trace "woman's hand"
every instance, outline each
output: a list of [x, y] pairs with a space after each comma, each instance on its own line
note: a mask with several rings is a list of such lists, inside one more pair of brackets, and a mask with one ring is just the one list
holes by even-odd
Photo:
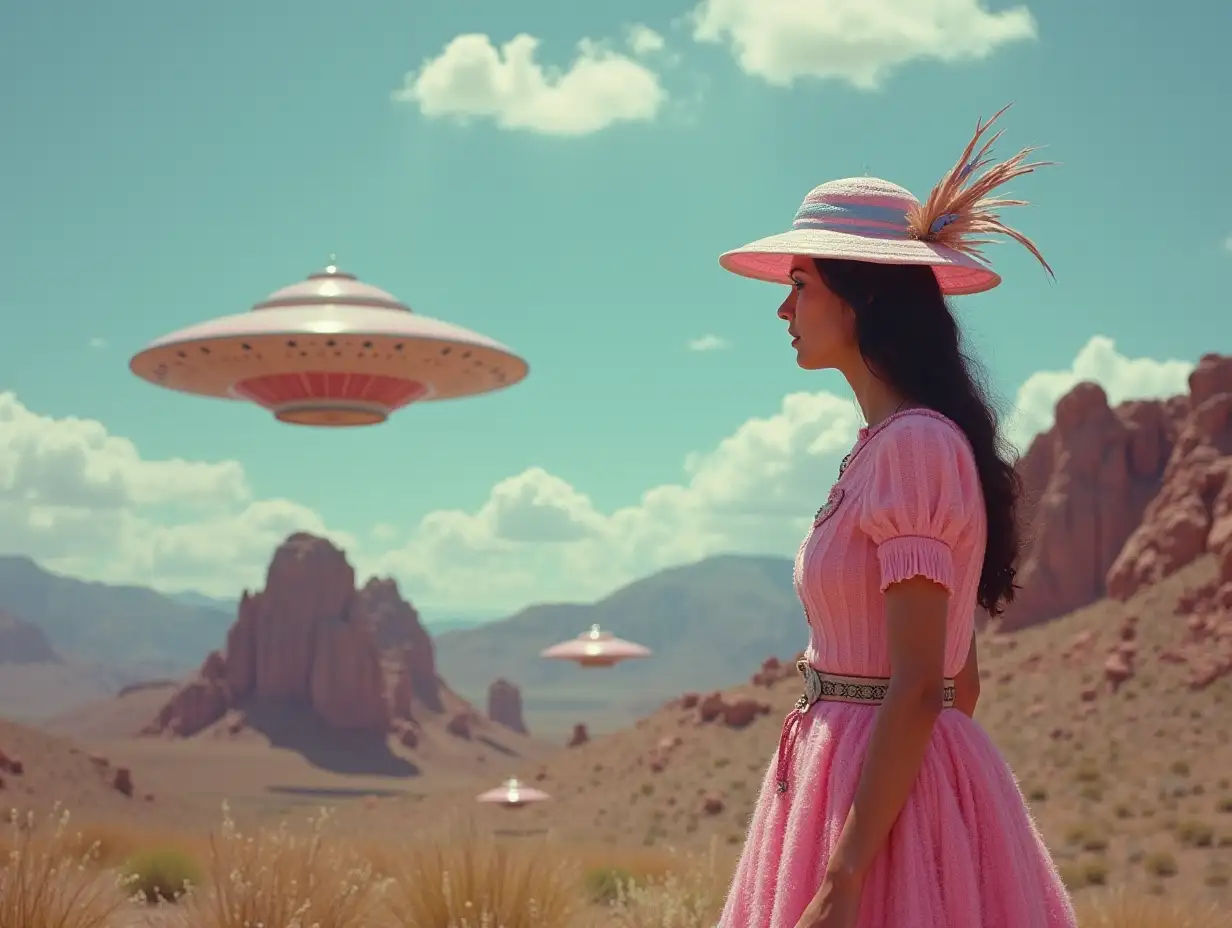
[[855, 928], [859, 913], [863, 884], [862, 879], [827, 873], [819, 889], [796, 924], [795, 928]]

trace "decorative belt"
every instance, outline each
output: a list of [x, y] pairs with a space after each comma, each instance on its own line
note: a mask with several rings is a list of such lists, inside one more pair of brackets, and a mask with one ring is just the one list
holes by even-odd
[[[804, 678], [805, 690], [785, 719], [779, 744], [777, 764], [777, 789], [781, 794], [787, 791], [787, 773], [804, 714], [818, 701], [843, 702], [864, 705], [881, 705], [890, 687], [890, 679], [884, 678], [831, 674], [819, 671], [802, 658], [796, 665], [797, 670]], [[955, 685], [953, 678], [944, 678], [943, 683], [943, 708], [950, 708], [954, 705]]]

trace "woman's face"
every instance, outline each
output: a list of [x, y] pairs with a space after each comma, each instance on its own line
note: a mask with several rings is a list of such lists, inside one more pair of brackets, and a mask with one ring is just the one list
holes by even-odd
[[788, 323], [788, 331], [797, 354], [797, 364], [805, 370], [836, 369], [844, 370], [852, 358], [859, 355], [855, 332], [853, 311], [821, 279], [812, 258], [798, 257], [793, 260], [790, 273], [792, 283], [789, 295], [779, 308], [777, 315]]

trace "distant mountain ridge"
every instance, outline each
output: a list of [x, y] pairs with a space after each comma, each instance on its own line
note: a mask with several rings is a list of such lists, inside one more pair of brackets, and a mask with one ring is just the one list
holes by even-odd
[[[683, 690], [737, 684], [767, 655], [792, 655], [807, 643], [807, 628], [791, 584], [792, 563], [784, 558], [725, 555], [667, 569], [622, 588], [594, 603], [536, 604], [504, 619], [485, 621], [478, 615], [443, 616], [423, 622], [435, 640], [440, 674], [477, 705], [486, 705], [488, 683], [499, 677], [521, 686], [527, 712], [558, 710], [567, 716], [596, 707], [625, 718]], [[58, 653], [73, 662], [87, 656], [108, 689], [143, 679], [179, 676], [191, 672], [224, 638], [237, 612], [234, 604], [193, 591], [165, 595], [146, 588], [84, 581], [46, 571], [28, 557], [0, 557], [0, 605], [42, 630]], [[542, 648], [583, 632], [595, 623], [651, 647], [655, 657], [592, 673], [539, 658]], [[12, 713], [29, 682], [0, 687]], [[37, 689], [47, 698], [55, 688], [41, 685]], [[93, 681], [90, 698], [103, 696]], [[56, 699], [55, 711], [68, 708]]]
[[182, 601], [139, 586], [115, 586], [72, 578], [45, 570], [26, 556], [0, 556], [0, 606], [41, 629], [59, 655], [119, 667], [142, 665], [168, 670], [193, 668], [220, 639], [234, 617], [234, 611]]
[[[445, 632], [435, 637], [438, 667], [463, 695], [476, 700], [489, 680], [502, 676], [519, 685], [528, 715], [547, 712], [605, 708], [623, 715], [651, 707], [683, 691], [728, 686], [744, 681], [767, 656], [790, 657], [807, 646], [808, 629], [792, 584], [792, 561], [786, 558], [724, 555], [665, 570], [634, 582], [593, 603], [533, 605], [506, 619], [473, 628]], [[585, 670], [539, 657], [542, 648], [583, 632], [595, 624], [653, 649], [654, 656], [599, 670]]]

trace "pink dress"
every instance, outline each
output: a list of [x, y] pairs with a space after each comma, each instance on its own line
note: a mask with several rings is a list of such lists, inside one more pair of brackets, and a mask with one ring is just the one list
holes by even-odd
[[[951, 421], [928, 410], [907, 410], [861, 432], [847, 465], [796, 557], [795, 585], [810, 626], [809, 663], [827, 673], [888, 678], [890, 674], [883, 594], [887, 585], [922, 574], [950, 590], [944, 675], [954, 677], [965, 663], [971, 638], [986, 535], [985, 511], [975, 462], [965, 437]], [[942, 711], [914, 787], [866, 879], [858, 928], [1068, 928], [1077, 924], [1071, 904], [1009, 768], [980, 725], [956, 709]], [[768, 769], [718, 928], [792, 928], [819, 886], [855, 793], [878, 707], [820, 700], [804, 715], [786, 765], [788, 789], [778, 792], [775, 757]]]

